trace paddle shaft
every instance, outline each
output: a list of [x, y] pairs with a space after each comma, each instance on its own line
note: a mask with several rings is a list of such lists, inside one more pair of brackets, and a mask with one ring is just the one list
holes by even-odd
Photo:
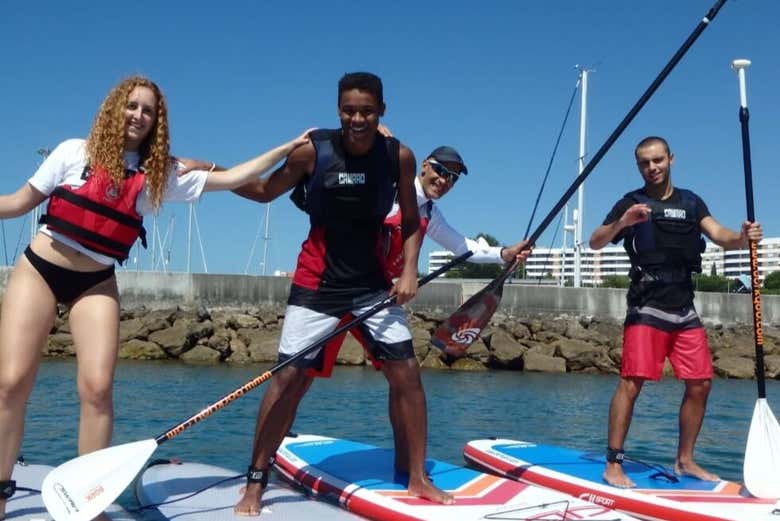
[[[391, 305], [396, 301], [396, 295], [391, 295], [378, 302], [367, 311], [329, 333], [282, 362], [275, 365], [268, 370], [187, 419], [171, 428], [155, 438], [158, 445], [177, 436], [185, 430], [206, 418], [260, 385], [271, 378], [273, 374], [302, 358], [329, 341]], [[418, 280], [418, 287], [423, 286], [438, 276], [465, 261], [474, 253], [469, 251], [449, 261], [448, 263]]]
[[[759, 398], [765, 398], [766, 394], [764, 360], [762, 316], [761, 307], [760, 280], [758, 262], [757, 242], [750, 239], [749, 244], [753, 316], [755, 351], [755, 372], [757, 381]], [[755, 222], [752, 175], [751, 151], [749, 133], [749, 112], [746, 99], [745, 72], [746, 65], [736, 67], [739, 77], [740, 99], [739, 117], [741, 128], [742, 148], [746, 199], [747, 219], [750, 223]]]
[[[587, 177], [647, 102], [708, 25], [715, 17], [727, 0], [718, 0], [712, 7], [690, 35], [623, 119], [599, 149], [567, 190], [528, 239], [528, 247], [534, 245], [537, 240]], [[499, 276], [501, 282], [505, 281], [509, 272], [517, 268], [517, 262], [509, 264]]]

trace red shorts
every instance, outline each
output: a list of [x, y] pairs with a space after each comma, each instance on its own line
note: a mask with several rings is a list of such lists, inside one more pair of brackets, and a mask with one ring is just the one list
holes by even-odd
[[624, 328], [623, 351], [621, 369], [621, 377], [638, 377], [653, 380], [660, 380], [663, 371], [664, 361], [667, 356], [677, 378], [687, 380], [712, 378], [713, 374], [711, 355], [704, 328], [700, 327], [684, 329], [668, 332], [646, 325], [629, 325]]

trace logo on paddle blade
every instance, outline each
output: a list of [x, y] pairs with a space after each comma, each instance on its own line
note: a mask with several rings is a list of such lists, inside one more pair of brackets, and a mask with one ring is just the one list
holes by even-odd
[[85, 496], [86, 501], [88, 501], [88, 502], [93, 500], [105, 492], [104, 488], [99, 483], [98, 485], [89, 491], [88, 492]]
[[79, 509], [77, 505], [71, 497], [67, 490], [65, 486], [58, 482], [53, 484], [53, 489], [62, 502], [65, 509], [67, 513], [79, 512]]
[[451, 339], [456, 343], [460, 344], [471, 345], [479, 336], [480, 331], [481, 333], [481, 328], [466, 328], [461, 330], [457, 331], [452, 334]]

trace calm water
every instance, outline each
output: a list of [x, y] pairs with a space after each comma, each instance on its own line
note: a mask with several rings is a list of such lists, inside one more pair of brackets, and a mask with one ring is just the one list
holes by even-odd
[[[607, 409], [618, 378], [604, 375], [427, 371], [423, 373], [429, 408], [429, 457], [462, 464], [461, 448], [469, 439], [496, 436], [558, 444], [598, 451], [605, 446]], [[121, 361], [117, 371], [115, 396], [116, 420], [113, 444], [153, 438], [262, 372], [268, 366], [201, 366], [178, 363]], [[385, 377], [369, 368], [337, 368], [333, 378], [317, 380], [302, 404], [294, 427], [295, 431], [348, 438], [392, 448], [392, 435], [387, 416], [387, 398]], [[42, 364], [28, 410], [23, 453], [28, 462], [58, 464], [76, 455], [77, 404], [74, 361], [47, 361]], [[263, 390], [262, 386], [160, 447], [153, 456], [211, 463], [241, 471], [248, 465], [256, 411]], [[716, 380], [697, 448], [698, 462], [725, 478], [740, 480], [745, 441], [757, 395], [755, 381]], [[646, 384], [638, 402], [626, 449], [634, 457], [667, 464], [672, 463], [676, 450], [677, 414], [683, 386], [671, 377], [656, 384]], [[775, 414], [780, 414], [780, 382], [770, 380], [767, 387], [770, 405]], [[127, 506], [133, 506], [130, 493], [120, 499]]]

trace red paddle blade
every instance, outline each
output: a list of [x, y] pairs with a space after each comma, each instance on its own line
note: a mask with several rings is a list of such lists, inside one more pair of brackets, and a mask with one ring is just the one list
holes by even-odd
[[456, 358], [462, 357], [466, 352], [469, 346], [479, 338], [480, 333], [489, 322], [500, 302], [503, 291], [503, 279], [498, 284], [496, 280], [471, 297], [452, 315], [439, 326], [434, 333], [431, 342], [445, 353]]

